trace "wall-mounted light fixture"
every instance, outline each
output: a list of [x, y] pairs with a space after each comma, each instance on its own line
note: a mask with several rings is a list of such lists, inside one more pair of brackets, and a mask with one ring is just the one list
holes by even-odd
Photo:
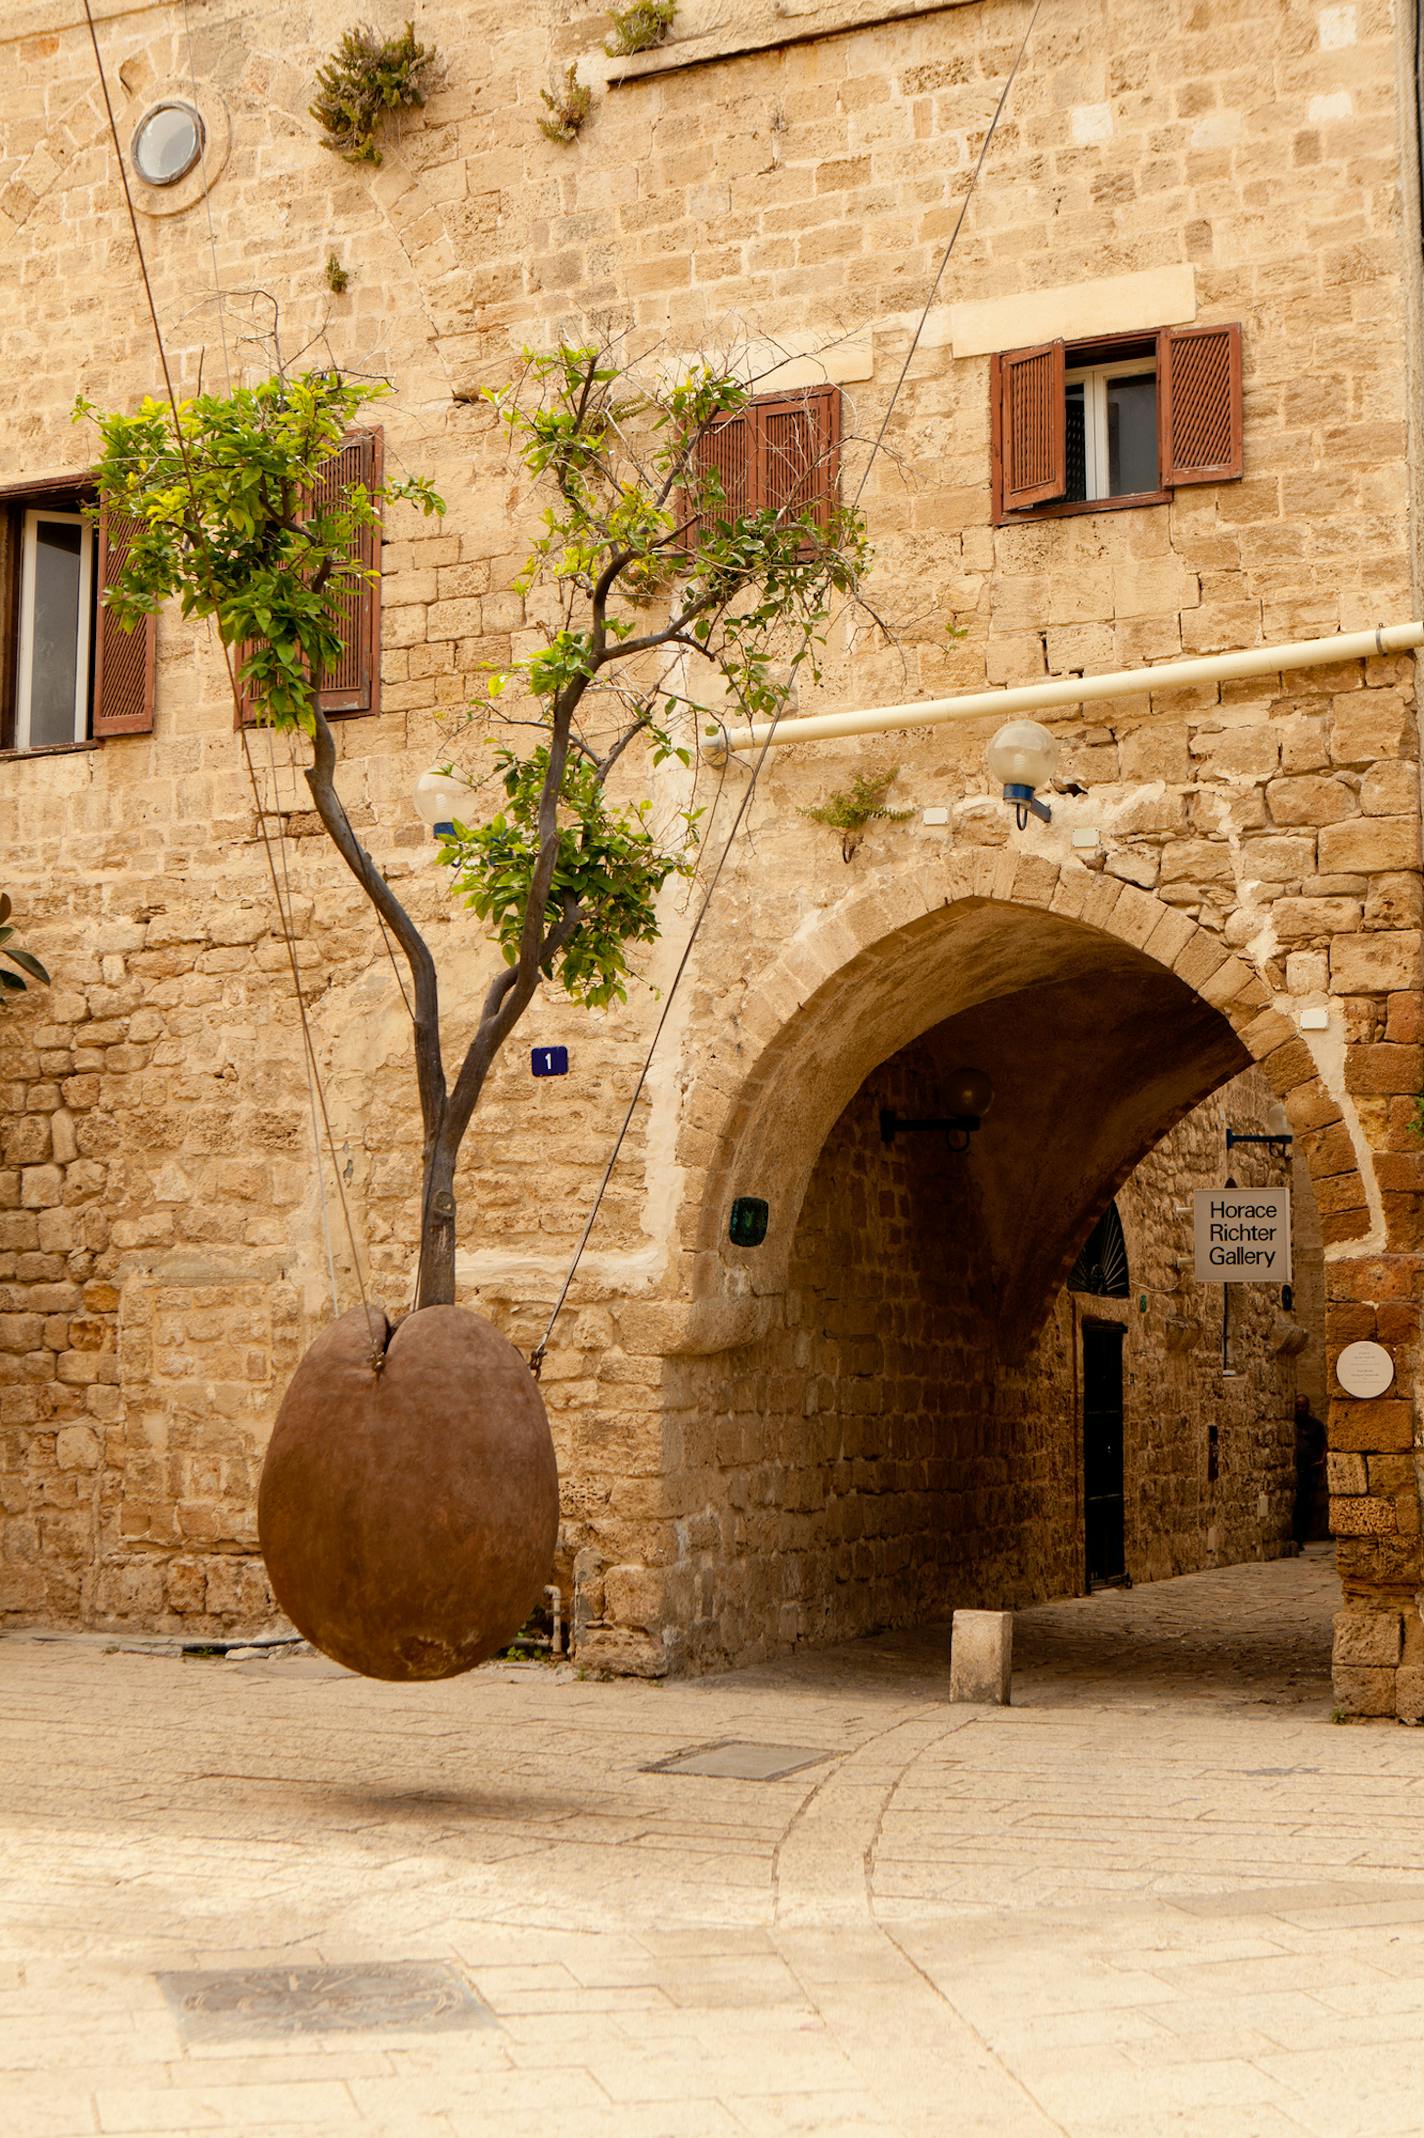
[[883, 1144], [892, 1145], [899, 1134], [921, 1132], [945, 1133], [949, 1149], [967, 1152], [973, 1134], [978, 1131], [993, 1099], [992, 1081], [985, 1072], [968, 1066], [954, 1070], [947, 1080], [945, 1096], [952, 1111], [941, 1117], [913, 1119], [902, 1116], [892, 1109], [882, 1108], [880, 1112], [880, 1133]]
[[1025, 829], [1030, 813], [1045, 823], [1051, 821], [1051, 808], [1036, 798], [1036, 790], [1046, 787], [1055, 775], [1059, 751], [1058, 741], [1046, 727], [1029, 719], [1008, 721], [993, 737], [986, 753], [989, 773], [1002, 787], [1004, 798], [1014, 804], [1017, 826]]
[[453, 833], [455, 821], [468, 821], [474, 791], [468, 783], [448, 773], [432, 769], [421, 773], [411, 794], [415, 811], [437, 837]]

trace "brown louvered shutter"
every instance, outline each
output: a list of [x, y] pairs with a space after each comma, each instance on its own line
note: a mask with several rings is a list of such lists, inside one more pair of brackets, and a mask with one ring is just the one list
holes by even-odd
[[1241, 326], [1233, 325], [1165, 329], [1159, 337], [1158, 392], [1161, 481], [1166, 486], [1233, 479], [1243, 474]]
[[1066, 489], [1065, 350], [1061, 340], [1045, 345], [1003, 353], [995, 367], [995, 435], [1000, 503], [1003, 511], [1014, 511], [1062, 497]]
[[156, 619], [152, 614], [125, 631], [103, 599], [105, 592], [116, 583], [139, 523], [105, 509], [99, 516], [97, 547], [98, 599], [93, 689], [92, 732], [94, 739], [149, 732], [153, 729]]
[[757, 425], [756, 505], [793, 517], [811, 511], [819, 527], [827, 528], [838, 484], [841, 425], [841, 398], [839, 388], [827, 385], [780, 397], [763, 399], [752, 405]]
[[[328, 717], [378, 713], [380, 676], [380, 581], [358, 583], [338, 596], [339, 629], [345, 649], [340, 660], [323, 679], [317, 702]], [[382, 479], [383, 454], [380, 430], [352, 432], [319, 472], [312, 508], [338, 506], [353, 484], [360, 483], [373, 491]], [[354, 557], [366, 570], [379, 570], [381, 538], [379, 526], [360, 530]], [[246, 692], [239, 690], [240, 722], [251, 725], [256, 714]], [[234, 668], [239, 671], [253, 649], [245, 643], [233, 649]]]
[[[318, 696], [321, 709], [329, 715], [369, 714], [379, 711], [379, 644], [380, 580], [356, 584], [339, 596], [340, 630], [346, 648], [340, 661], [323, 679]], [[382, 434], [376, 430], [352, 433], [319, 472], [315, 505], [339, 505], [352, 486], [359, 483], [373, 491], [380, 483], [382, 470]], [[380, 527], [360, 529], [354, 557], [364, 570], [380, 569]]]
[[[754, 508], [755, 432], [752, 414], [749, 409], [713, 422], [698, 440], [693, 461], [699, 479], [715, 470], [726, 501], [696, 515], [690, 535], [694, 543], [719, 519], [735, 520]], [[689, 510], [695, 513], [697, 498], [689, 498]]]

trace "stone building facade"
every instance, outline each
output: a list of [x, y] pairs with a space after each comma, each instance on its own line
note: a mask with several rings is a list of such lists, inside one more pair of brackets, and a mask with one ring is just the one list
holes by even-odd
[[[1293, 1388], [1328, 1395], [1331, 1505], [1343, 1589], [1337, 1697], [1365, 1714], [1424, 1712], [1417, 1432], [1421, 1030], [1418, 739], [1413, 655], [1381, 652], [1053, 712], [1064, 758], [1051, 824], [1018, 829], [986, 778], [986, 719], [773, 750], [723, 877], [544, 1373], [565, 1484], [564, 1580], [578, 1568], [588, 1658], [655, 1672], [853, 1632], [986, 1594], [1017, 1600], [1081, 1584], [1072, 1259], [1117, 1191], [1142, 1281], [1126, 1304], [1131, 1524], [1148, 1575], [1283, 1545]], [[170, 186], [133, 190], [164, 338], [181, 390], [269, 368], [269, 337], [396, 383], [381, 413], [387, 462], [429, 471], [451, 504], [438, 528], [392, 511], [383, 550], [379, 711], [343, 723], [341, 784], [353, 821], [432, 938], [458, 1028], [492, 955], [448, 893], [408, 801], [475, 669], [533, 644], [539, 620], [510, 588], [539, 515], [477, 395], [566, 328], [627, 330], [631, 351], [730, 349], [775, 387], [840, 390], [843, 486], [863, 490], [884, 632], [853, 609], [833, 621], [822, 682], [796, 710], [877, 706], [1393, 626], [1417, 616], [1418, 167], [1407, 11], [1390, 0], [1098, 0], [1040, 12], [948, 268], [934, 277], [1029, 12], [1020, 0], [791, 0], [774, 10], [687, 0], [665, 48], [621, 64], [600, 57], [601, 14], [427, 7], [446, 78], [373, 170], [332, 157], [307, 114], [314, 68], [347, 23], [340, 8], [100, 3], [94, 10], [122, 142], [164, 101], [200, 110], [204, 159]], [[259, 735], [248, 768], [213, 647], [168, 613], [158, 624], [151, 721], [0, 759], [0, 852], [30, 938], [56, 976], [0, 1029], [0, 1472], [8, 1618], [248, 1629], [270, 1610], [252, 1534], [256, 1468], [284, 1378], [332, 1304], [356, 1296], [331, 1168], [320, 1169], [261, 827], [275, 836], [364, 1279], [394, 1309], [408, 1294], [418, 1177], [407, 1015], [373, 920], [303, 804], [298, 749]], [[0, 29], [0, 245], [9, 267], [0, 463], [12, 544], [85, 467], [73, 395], [125, 406], [160, 382], [88, 33], [70, 0], [17, 0]], [[657, 1014], [645, 990], [615, 1016], [539, 1001], [466, 1146], [462, 1293], [532, 1342], [557, 1289]], [[1181, 1196], [1219, 1175], [1224, 1125], [1263, 1120], [1284, 1105], [1320, 1244], [1302, 1284], [1324, 1303], [1325, 1352], [1313, 1368], [1263, 1294], [1241, 1309], [1245, 1387], [1220, 1379], [1219, 1306], [1182, 1273]], [[1148, 492], [1118, 504], [1107, 420], [1136, 421], [1114, 379], [1149, 378], [1159, 417], [1194, 363], [1198, 328], [1241, 368], [1219, 455], [1180, 397]], [[999, 1097], [968, 1159], [876, 1145], [875, 1109], [921, 1102], [960, 1061], [988, 1069]], [[891, 771], [907, 822], [877, 827], [851, 862], [802, 813], [859, 771]], [[1016, 443], [1006, 359], [1043, 359], [1060, 465], [1034, 470]], [[540, 136], [538, 91], [573, 58], [597, 87], [591, 119], [567, 148]], [[1350, 1400], [1332, 1361], [1360, 1338], [1391, 1352], [1389, 1393]], [[647, 978], [667, 982], [686, 936], [688, 902], [671, 891]], [[733, 1247], [726, 1212], [742, 1193], [769, 1203], [765, 1246]], [[716, 853], [748, 773], [734, 758], [706, 830]], [[568, 1043], [570, 1077], [531, 1081], [525, 1045]]]

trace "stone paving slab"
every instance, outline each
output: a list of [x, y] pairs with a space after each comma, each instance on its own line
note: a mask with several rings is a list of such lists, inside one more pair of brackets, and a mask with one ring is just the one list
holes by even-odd
[[[1334, 1726], [1329, 1718], [1330, 1557], [1319, 1549], [1298, 1560], [1231, 1569], [1018, 1614], [1014, 1706], [986, 1711], [949, 1705], [945, 1627], [882, 1638], [717, 1679], [657, 1685], [583, 1682], [568, 1667], [498, 1667], [427, 1689], [372, 1685], [297, 1654], [235, 1664], [12, 1635], [0, 1645], [0, 2130], [24, 2138], [151, 2132], [510, 2138], [1039, 2138], [1279, 2138], [1424, 2131], [1424, 1735], [1389, 1725]], [[435, 2035], [373, 2010], [360, 2030], [193, 2041], [176, 2021], [159, 1977], [226, 1969], [372, 1969], [441, 1966], [488, 2008], [488, 2025]], [[805, 1748], [818, 1762], [766, 1782], [666, 1770], [666, 1761], [727, 1741]]]

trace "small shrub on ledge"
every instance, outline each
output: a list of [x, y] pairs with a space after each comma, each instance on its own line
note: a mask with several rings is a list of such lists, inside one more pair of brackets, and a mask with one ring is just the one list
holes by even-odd
[[323, 145], [350, 162], [380, 166], [384, 158], [376, 137], [389, 112], [422, 106], [437, 78], [438, 56], [434, 48], [420, 45], [408, 20], [402, 35], [385, 38], [369, 25], [357, 25], [344, 33], [338, 47], [317, 75], [317, 95], [308, 112], [323, 128]]
[[656, 48], [666, 40], [677, 13], [677, 0], [634, 0], [634, 4], [623, 10], [610, 10], [611, 34], [605, 41], [604, 50], [611, 58], [633, 56]]
[[579, 81], [575, 63], [568, 64], [561, 86], [556, 91], [540, 90], [541, 98], [550, 115], [538, 121], [540, 130], [550, 141], [565, 144], [573, 142], [589, 113], [591, 102], [591, 88]]

